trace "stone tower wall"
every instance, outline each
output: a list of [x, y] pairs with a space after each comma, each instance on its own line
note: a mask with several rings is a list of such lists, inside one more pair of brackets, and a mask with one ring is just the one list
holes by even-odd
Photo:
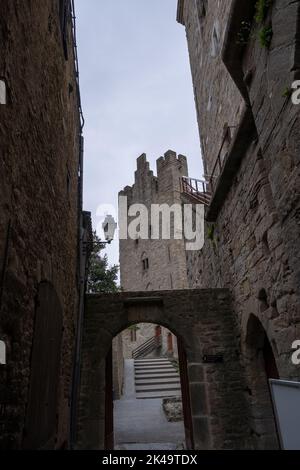
[[[300, 380], [299, 366], [293, 365], [291, 360], [293, 340], [300, 338], [300, 297], [299, 243], [300, 237], [299, 220], [300, 206], [299, 183], [300, 178], [299, 163], [300, 148], [299, 139], [300, 107], [292, 104], [288, 91], [293, 81], [299, 77], [299, 29], [300, 7], [298, 2], [273, 1], [260, 25], [254, 18], [256, 2], [231, 1], [227, 2], [186, 0], [179, 2], [178, 20], [185, 25], [188, 43], [205, 168], [210, 173], [217, 159], [225, 125], [234, 125], [220, 177], [214, 180], [212, 203], [206, 212], [207, 222], [205, 246], [200, 253], [187, 253], [189, 287], [228, 287], [232, 292], [235, 312], [240, 333], [241, 357], [250, 390], [248, 399], [253, 406], [253, 428], [257, 435], [257, 446], [264, 448], [274, 445], [270, 421], [259, 422], [258, 415], [265, 416], [263, 398], [260, 394], [261, 409], [258, 413], [258, 406], [253, 357], [249, 360], [248, 339], [250, 318], [254, 315], [262, 325], [271, 344], [281, 378]], [[213, 25], [218, 23], [220, 30], [220, 47], [216, 57], [211, 56]], [[251, 33], [243, 45], [239, 44], [242, 21], [251, 24]], [[272, 28], [273, 36], [269, 47], [265, 47], [259, 38], [264, 28]], [[197, 6], [206, 5], [206, 16], [199, 18]], [[209, 93], [212, 97], [211, 109], [206, 108]]]
[[[184, 245], [184, 240], [154, 240], [150, 239], [144, 240], [140, 239], [136, 240], [129, 239], [120, 241], [120, 261], [121, 285], [124, 291], [179, 289], [187, 288], [186, 263]], [[186, 157], [180, 155], [177, 157], [175, 152], [169, 151], [164, 156], [157, 160], [157, 177], [150, 171], [149, 164], [146, 159], [146, 155], [141, 155], [137, 161], [137, 170], [135, 174], [135, 184], [131, 187], [127, 187], [119, 194], [128, 198], [128, 207], [137, 203], [146, 205], [150, 215], [151, 204], [181, 204], [180, 189], [180, 176], [187, 176], [188, 171]], [[146, 257], [149, 261], [149, 269], [143, 269], [143, 261]], [[149, 216], [149, 232], [153, 230]]]
[[[171, 289], [187, 289], [187, 276], [184, 240], [171, 240], [155, 240], [149, 239], [129, 240], [120, 240], [120, 261], [121, 285], [124, 291], [147, 291]], [[151, 172], [145, 153], [137, 159], [137, 169], [135, 173], [135, 182], [133, 186], [124, 188], [119, 194], [128, 198], [128, 208], [133, 204], [145, 204], [150, 214], [151, 204], [167, 204], [171, 206], [176, 203], [181, 205], [180, 186], [180, 177], [188, 175], [187, 160], [185, 156], [179, 155], [170, 150], [162, 157], [157, 160], [157, 177]], [[134, 342], [130, 331], [123, 332], [123, 348], [124, 358], [128, 359], [132, 357], [133, 350], [155, 335], [155, 325], [139, 324]], [[163, 327], [161, 329], [162, 341], [162, 346], [159, 355], [168, 355], [167, 340], [169, 330]], [[173, 335], [173, 356], [177, 357], [176, 339]], [[149, 263], [149, 268], [145, 270], [142, 263], [147, 258]], [[151, 220], [149, 216], [149, 236], [152, 231]], [[173, 226], [171, 222], [171, 235]]]

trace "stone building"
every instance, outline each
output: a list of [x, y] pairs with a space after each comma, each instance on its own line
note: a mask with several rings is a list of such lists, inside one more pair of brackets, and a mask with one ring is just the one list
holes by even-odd
[[[184, 239], [178, 240], [174, 238], [174, 221], [171, 217], [170, 228], [171, 238], [163, 240], [161, 236], [154, 239], [154, 228], [151, 224], [151, 204], [161, 205], [167, 204], [171, 207], [175, 204], [182, 205], [180, 180], [184, 176], [188, 176], [187, 158], [170, 150], [157, 160], [157, 177], [151, 170], [145, 154], [141, 155], [137, 160], [137, 169], [135, 173], [135, 181], [133, 186], [128, 186], [118, 195], [127, 198], [127, 211], [135, 204], [142, 204], [148, 209], [148, 229], [146, 234], [142, 234], [133, 239], [120, 240], [120, 264], [121, 286], [124, 291], [146, 291], [180, 289], [187, 289], [187, 278], [185, 250]], [[161, 326], [141, 323], [136, 327], [130, 328], [122, 333], [123, 355], [125, 359], [129, 359], [140, 352], [139, 348], [152, 338], [159, 339], [145, 352], [140, 353], [149, 357], [166, 356], [177, 357], [177, 338], [168, 329]], [[120, 369], [120, 362], [114, 362], [115, 371]], [[128, 226], [134, 217], [128, 217]], [[120, 390], [120, 385], [116, 384], [115, 388]], [[119, 337], [116, 341], [120, 341]]]
[[291, 362], [293, 340], [300, 339], [300, 257], [299, 253], [300, 227], [299, 161], [300, 151], [300, 107], [293, 104], [291, 97], [292, 84], [300, 75], [300, 2], [241, 0], [222, 1], [212, 0], [179, 0], [177, 20], [185, 26], [188, 45], [206, 179], [207, 194], [211, 197], [206, 209], [207, 234], [204, 248], [199, 252], [187, 252], [187, 268], [189, 288], [230, 288], [239, 333], [240, 359], [247, 381], [245, 393], [251, 408], [250, 421], [256, 448], [274, 448], [278, 445], [273, 416], [268, 393], [266, 377], [300, 380], [300, 369]]
[[0, 449], [60, 449], [68, 446], [72, 381], [76, 336], [82, 302], [85, 256], [80, 247], [80, 239], [88, 228], [89, 215], [82, 216], [82, 158], [83, 152], [82, 121], [78, 80], [78, 68], [74, 38], [73, 2], [65, 0], [55, 1], [21, 1], [1, 0], [0, 32], [1, 53], [0, 62], [1, 96], [0, 146], [0, 284], [0, 338], [5, 359], [0, 365]]
[[[188, 175], [187, 161], [186, 157], [169, 150], [165, 155], [157, 160], [157, 176], [150, 170], [145, 153], [137, 159], [137, 169], [135, 173], [135, 181], [133, 186], [127, 186], [119, 195], [127, 198], [127, 208], [135, 204], [142, 204], [148, 209], [148, 216], [149, 229], [146, 234], [133, 239], [120, 240], [120, 267], [121, 285], [124, 291], [136, 291], [182, 289], [187, 288], [186, 264], [184, 240], [174, 239], [172, 226], [171, 228], [171, 240], [163, 240], [161, 236], [154, 239], [154, 229], [151, 225], [151, 205], [155, 204], [159, 205], [166, 204], [170, 206], [181, 203], [180, 177]], [[134, 216], [128, 218], [128, 225], [134, 217]]]

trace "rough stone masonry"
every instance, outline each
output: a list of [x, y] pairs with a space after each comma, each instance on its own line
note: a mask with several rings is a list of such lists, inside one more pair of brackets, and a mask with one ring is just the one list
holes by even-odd
[[[232, 292], [234, 309], [238, 325], [241, 354], [240, 359], [248, 381], [248, 399], [252, 409], [252, 432], [257, 437], [257, 448], [277, 447], [272, 426], [273, 417], [268, 406], [268, 391], [263, 392], [262, 370], [269, 360], [260, 356], [263, 348], [274, 357], [273, 372], [267, 371], [267, 377], [275, 376], [274, 368], [280, 378], [300, 380], [300, 369], [291, 362], [293, 340], [300, 339], [300, 194], [299, 190], [300, 172], [300, 107], [293, 104], [289, 96], [292, 84], [300, 75], [300, 3], [280, 0], [270, 2], [241, 0], [224, 1], [210, 0], [179, 0], [177, 20], [185, 26], [188, 44], [206, 180], [212, 193], [211, 201], [206, 210], [207, 234], [204, 249], [198, 253], [186, 253], [189, 287], [228, 287]], [[259, 15], [259, 6], [264, 8]]]
[[74, 68], [73, 41], [69, 2], [1, 0], [0, 31], [0, 76], [6, 84], [7, 104], [1, 106], [0, 135], [0, 306], [0, 338], [6, 345], [6, 365], [0, 365], [0, 449], [41, 448], [62, 448], [68, 446], [69, 432], [71, 388], [75, 332], [78, 313], [79, 290], [78, 263], [79, 209], [80, 208], [79, 185], [81, 130], [76, 76]]

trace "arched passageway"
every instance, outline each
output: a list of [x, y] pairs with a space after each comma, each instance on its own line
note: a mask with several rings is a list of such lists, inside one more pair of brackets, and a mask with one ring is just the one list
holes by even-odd
[[[111, 386], [111, 378], [107, 378], [106, 395], [106, 423], [105, 427], [106, 441], [106, 447], [110, 449], [114, 448], [119, 450], [156, 449], [172, 450], [188, 448], [193, 449], [192, 425], [186, 357], [183, 345], [173, 348], [173, 335], [175, 339], [175, 347], [178, 342], [173, 334], [169, 330], [162, 326], [149, 323], [139, 323], [123, 331], [113, 339], [112, 360], [109, 356], [106, 363], [108, 372], [113, 369], [113, 390]], [[131, 334], [133, 329], [137, 332], [134, 345], [139, 345], [132, 350]], [[172, 352], [170, 348], [170, 337], [172, 341]], [[112, 363], [112, 368], [107, 366]], [[110, 405], [113, 399], [113, 407]]]
[[195, 449], [241, 449], [249, 447], [250, 432], [248, 420], [249, 414], [245, 397], [245, 385], [239, 359], [236, 328], [231, 308], [229, 292], [223, 288], [213, 290], [191, 290], [109, 294], [88, 296], [82, 348], [80, 396], [78, 411], [77, 436], [77, 449], [102, 449], [109, 446], [107, 439], [108, 434], [109, 406], [107, 399], [107, 386], [111, 387], [111, 363], [109, 358], [113, 338], [125, 329], [140, 322], [157, 324], [167, 328], [180, 338], [179, 347], [186, 356], [186, 392], [190, 399], [192, 429]]
[[244, 357], [247, 374], [246, 373], [247, 386], [246, 390], [249, 396], [249, 401], [251, 408], [251, 416], [250, 420], [251, 432], [255, 440], [255, 447], [261, 450], [279, 448], [279, 441], [269, 385], [269, 379], [280, 379], [279, 374], [273, 349], [266, 332], [259, 318], [252, 313], [248, 319], [246, 330], [246, 335], [244, 349]]

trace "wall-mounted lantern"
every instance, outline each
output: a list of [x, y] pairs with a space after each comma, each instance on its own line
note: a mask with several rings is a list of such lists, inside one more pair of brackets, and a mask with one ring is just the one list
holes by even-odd
[[111, 215], [107, 215], [102, 225], [102, 227], [104, 231], [105, 239], [106, 241], [102, 243], [106, 243], [109, 244], [113, 241], [116, 229], [117, 229], [117, 224], [114, 219]]

